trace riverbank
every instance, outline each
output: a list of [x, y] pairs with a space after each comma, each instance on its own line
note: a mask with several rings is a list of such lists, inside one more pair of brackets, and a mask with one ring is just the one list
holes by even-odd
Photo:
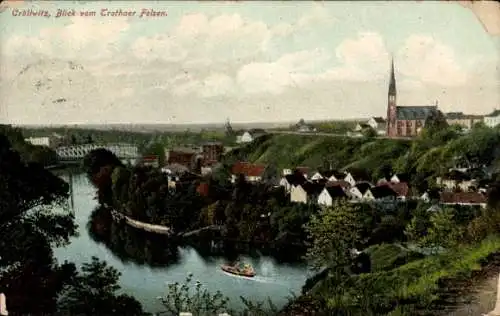
[[113, 218], [119, 220], [124, 219], [126, 223], [127, 224], [135, 228], [143, 230], [149, 232], [158, 234], [167, 235], [169, 236], [173, 234], [172, 228], [165, 226], [152, 224], [139, 221], [133, 219], [125, 215], [124, 215], [117, 211], [111, 211]]

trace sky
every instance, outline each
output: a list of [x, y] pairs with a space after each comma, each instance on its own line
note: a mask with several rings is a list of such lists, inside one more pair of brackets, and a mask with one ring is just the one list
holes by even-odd
[[[263, 2], [111, 1], [83, 1], [37, 2], [15, 1], [4, 7], [0, 17], [0, 121], [15, 124], [182, 123], [251, 122], [345, 119], [385, 115], [391, 56], [394, 60], [398, 92], [397, 105], [432, 105], [438, 102], [440, 110], [484, 114], [500, 107], [500, 36], [488, 31], [472, 11], [456, 3], [431, 1], [384, 2], [380, 1], [352, 2]], [[102, 9], [136, 11], [135, 17], [101, 16]], [[20, 16], [46, 10], [50, 16]], [[56, 17], [58, 11], [75, 12], [75, 16]], [[500, 14], [489, 18], [498, 29], [500, 25]], [[150, 11], [166, 12], [166, 16], [140, 15]], [[96, 12], [96, 17], [80, 16], [81, 12]]]

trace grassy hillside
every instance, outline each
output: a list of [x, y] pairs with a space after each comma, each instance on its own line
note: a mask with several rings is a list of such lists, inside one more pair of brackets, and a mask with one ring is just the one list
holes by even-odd
[[[275, 166], [278, 170], [300, 166], [305, 166], [315, 169], [329, 168], [342, 169], [352, 168], [357, 169], [363, 169], [369, 172], [375, 180], [394, 172], [407, 172], [420, 181], [432, 178], [457, 165], [465, 165], [473, 167], [480, 167], [492, 173], [498, 172], [500, 164], [500, 128], [493, 129], [479, 126], [466, 134], [461, 133], [454, 125], [432, 133], [425, 131], [418, 137], [412, 140], [399, 140], [368, 138], [355, 138], [309, 135], [266, 135], [249, 144], [235, 150], [226, 157], [230, 161], [240, 160], [271, 165]], [[483, 173], [479, 178], [488, 176]]]
[[374, 176], [380, 176], [379, 172], [395, 163], [398, 158], [408, 152], [410, 145], [410, 141], [401, 141], [381, 139], [369, 139], [304, 135], [267, 135], [258, 139], [254, 143], [247, 145], [232, 152], [229, 158], [235, 160], [244, 160], [256, 163], [275, 165], [279, 169], [300, 166], [307, 166], [314, 169], [331, 167], [339, 169], [351, 167], [374, 170]]

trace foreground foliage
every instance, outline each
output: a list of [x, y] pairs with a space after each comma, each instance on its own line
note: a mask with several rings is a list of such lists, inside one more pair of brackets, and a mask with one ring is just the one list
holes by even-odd
[[[51, 248], [68, 244], [71, 237], [76, 236], [76, 226], [74, 222], [74, 216], [70, 211], [68, 205], [69, 186], [65, 181], [49, 172], [39, 163], [27, 162], [15, 149], [10, 140], [17, 134], [5, 127], [7, 132], [0, 134], [0, 247], [2, 251], [0, 259], [0, 292], [5, 293], [8, 299], [8, 309], [13, 314], [56, 314], [59, 309], [72, 304], [65, 301], [76, 293], [87, 299], [86, 304], [97, 308], [90, 312], [79, 305], [72, 307], [73, 312], [80, 315], [94, 315], [105, 312], [99, 308], [111, 303], [121, 301], [113, 306], [122, 306], [123, 301], [121, 297], [114, 294], [118, 278], [110, 278], [106, 276], [117, 272], [112, 268], [104, 268], [106, 264], [95, 261], [88, 267], [101, 267], [91, 273], [85, 272], [80, 274], [73, 263], [57, 264]], [[135, 311], [140, 311], [140, 306], [134, 299], [128, 299], [123, 306], [136, 306]], [[99, 297], [86, 295], [95, 291], [100, 291]], [[101, 285], [109, 285], [101, 290]], [[21, 141], [22, 136], [15, 141]]]
[[240, 298], [245, 307], [241, 312], [237, 312], [230, 309], [229, 304], [229, 299], [223, 295], [220, 291], [216, 291], [215, 294], [211, 294], [199, 281], [193, 282], [193, 274], [188, 274], [184, 284], [176, 283], [168, 284], [168, 291], [165, 297], [159, 297], [166, 310], [158, 314], [163, 315], [176, 316], [183, 312], [189, 312], [196, 316], [209, 315], [215, 315], [226, 312], [234, 316], [238, 315], [245, 316], [272, 316], [277, 315], [279, 311], [269, 298], [267, 302], [254, 303], [240, 296]]

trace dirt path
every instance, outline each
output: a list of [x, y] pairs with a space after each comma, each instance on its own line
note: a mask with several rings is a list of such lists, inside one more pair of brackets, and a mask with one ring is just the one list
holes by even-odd
[[490, 275], [476, 286], [473, 293], [471, 293], [472, 301], [468, 304], [460, 306], [455, 310], [447, 314], [447, 316], [480, 316], [493, 310], [495, 305], [496, 295], [498, 280], [498, 273], [493, 273]]

